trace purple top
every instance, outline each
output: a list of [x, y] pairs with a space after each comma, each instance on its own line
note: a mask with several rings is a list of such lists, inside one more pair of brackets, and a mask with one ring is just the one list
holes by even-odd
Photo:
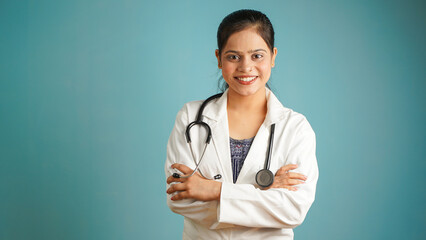
[[254, 137], [249, 139], [238, 140], [231, 138], [230, 139], [230, 144], [231, 158], [233, 174], [233, 182], [236, 183], [239, 174], [243, 165], [245, 159], [248, 153], [252, 143], [254, 139]]

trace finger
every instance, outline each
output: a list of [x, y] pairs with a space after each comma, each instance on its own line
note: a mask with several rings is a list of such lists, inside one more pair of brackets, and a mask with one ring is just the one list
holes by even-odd
[[172, 165], [171, 164], [171, 168], [172, 168], [176, 169], [180, 171], [186, 175], [192, 173], [193, 171], [192, 169], [187, 166], [183, 164], [176, 163]]
[[287, 188], [287, 186], [285, 186], [281, 184], [282, 185], [275, 183], [272, 184], [272, 185], [268, 187], [263, 189], [263, 190], [267, 190], [273, 188]]
[[271, 188], [279, 188], [286, 189], [290, 191], [297, 191], [298, 189], [298, 188], [291, 186], [285, 186], [277, 184], [274, 184], [269, 187], [264, 190], [267, 190]]
[[286, 177], [281, 177], [279, 178], [275, 178], [274, 183], [276, 186], [280, 187], [284, 187], [296, 185], [304, 183], [305, 182], [293, 179], [290, 179]]
[[175, 195], [171, 197], [171, 200], [176, 201], [176, 200], [180, 200], [184, 199], [189, 198], [189, 194], [185, 191], [184, 192], [180, 192]]
[[186, 178], [174, 178], [172, 174], [171, 177], [170, 175], [167, 179], [167, 184], [169, 184], [173, 182], [182, 182], [186, 181]]
[[295, 185], [304, 184], [305, 182], [293, 179], [288, 179], [287, 181], [287, 185], [291, 185], [291, 186]]
[[290, 190], [288, 191], [295, 191], [299, 190], [295, 187], [289, 186], [287, 186], [283, 188]]
[[270, 187], [264, 189], [275, 188], [290, 188], [292, 187], [291, 184], [288, 184], [288, 179], [280, 179], [276, 178], [273, 183]]
[[299, 166], [296, 164], [288, 164], [290, 165], [286, 165], [282, 167], [277, 171], [276, 175], [279, 176], [277, 175], [282, 175], [291, 170], [293, 170], [297, 168]]
[[185, 185], [183, 184], [174, 184], [172, 185], [168, 188], [166, 192], [169, 194], [171, 194], [177, 191], [182, 191], [186, 189]]
[[287, 174], [288, 178], [295, 179], [305, 180], [304, 181], [307, 179], [307, 176], [304, 175], [299, 173], [292, 172], [288, 172]]

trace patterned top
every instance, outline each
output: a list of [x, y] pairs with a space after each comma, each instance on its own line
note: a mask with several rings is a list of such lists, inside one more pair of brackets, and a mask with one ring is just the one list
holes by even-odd
[[238, 140], [231, 138], [230, 139], [231, 160], [232, 164], [233, 176], [233, 182], [236, 183], [239, 174], [243, 165], [245, 159], [248, 153], [254, 139], [254, 137], [249, 139]]

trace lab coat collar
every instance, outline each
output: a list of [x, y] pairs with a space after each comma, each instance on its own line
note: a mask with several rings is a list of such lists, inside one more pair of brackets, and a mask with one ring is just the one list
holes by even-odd
[[[267, 107], [268, 109], [266, 117], [263, 123], [260, 127], [253, 142], [250, 150], [247, 155], [239, 176], [236, 183], [243, 181], [247, 182], [254, 181], [255, 177], [254, 174], [263, 167], [264, 162], [258, 160], [265, 158], [267, 146], [267, 141], [270, 131], [270, 125], [279, 122], [286, 118], [290, 110], [284, 107], [270, 90], [266, 88]], [[218, 99], [212, 100], [206, 107], [203, 115], [206, 122], [210, 125], [212, 132], [212, 137], [216, 152], [220, 160], [220, 166], [224, 181], [232, 182], [232, 171], [230, 151], [228, 122], [227, 113], [227, 91]]]
[[[269, 126], [280, 121], [284, 119], [290, 110], [284, 107], [273, 93], [273, 92], [266, 87], [267, 109], [268, 107], [266, 118], [265, 116], [264, 125]], [[215, 100], [207, 105], [204, 111], [203, 116], [215, 121], [219, 121], [221, 119], [225, 116], [227, 116], [227, 100], [228, 88], [219, 99]]]

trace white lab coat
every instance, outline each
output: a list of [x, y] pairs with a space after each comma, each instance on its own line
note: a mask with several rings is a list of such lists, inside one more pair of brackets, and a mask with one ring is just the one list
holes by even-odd
[[[318, 173], [317, 161], [315, 154], [315, 135], [309, 123], [303, 115], [284, 107], [268, 88], [266, 92], [268, 110], [265, 120], [258, 130], [240, 173], [236, 183], [233, 183], [227, 113], [227, 90], [221, 97], [210, 102], [205, 109], [203, 115], [203, 120], [210, 125], [212, 133], [212, 141], [208, 147], [199, 169], [207, 177], [212, 178], [217, 174], [222, 174], [222, 184], [220, 201], [200, 201], [189, 199], [174, 201], [170, 200], [171, 195], [167, 195], [167, 203], [172, 211], [184, 216], [183, 239], [293, 239], [293, 228], [301, 224], [314, 200]], [[166, 178], [176, 171], [169, 167], [174, 163], [182, 163], [194, 169], [195, 165], [185, 135], [186, 126], [195, 119], [202, 101], [186, 103], [177, 115], [175, 125], [168, 142], [165, 169]], [[281, 167], [288, 164], [298, 164], [296, 171], [307, 176], [307, 182], [298, 186], [298, 191], [290, 191], [286, 189], [278, 189], [260, 190], [255, 181], [255, 174], [264, 167], [270, 132], [270, 126], [275, 123], [275, 133], [270, 170], [274, 173]], [[204, 145], [206, 135], [203, 128], [192, 127], [191, 136], [194, 153], [198, 161]]]

